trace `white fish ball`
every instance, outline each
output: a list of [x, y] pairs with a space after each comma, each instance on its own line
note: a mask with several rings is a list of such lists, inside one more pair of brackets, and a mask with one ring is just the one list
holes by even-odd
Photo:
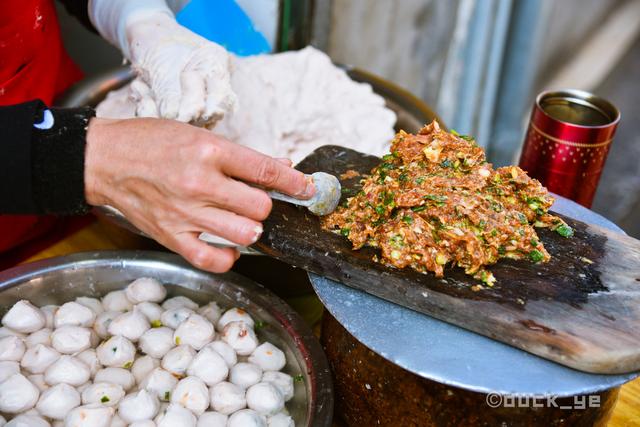
[[198, 377], [206, 384], [210, 386], [214, 385], [226, 379], [229, 373], [229, 369], [225, 361], [214, 349], [207, 346], [198, 352], [193, 359], [187, 370], [187, 375]]
[[114, 409], [100, 404], [91, 404], [78, 407], [69, 412], [65, 418], [64, 423], [64, 427], [110, 427], [111, 421], [114, 414]]
[[36, 408], [38, 412], [46, 417], [57, 420], [63, 420], [70, 410], [81, 405], [81, 400], [80, 395], [74, 387], [64, 383], [60, 383], [49, 388], [42, 393], [36, 405]]
[[189, 345], [198, 351], [215, 338], [215, 332], [213, 324], [202, 316], [195, 313], [190, 315], [187, 319], [178, 326], [174, 333], [174, 342], [178, 345], [184, 344]]
[[90, 369], [85, 363], [73, 356], [67, 355], [62, 355], [44, 371], [44, 376], [45, 382], [52, 386], [61, 383], [66, 383], [75, 386], [79, 386], [87, 382], [90, 378]]
[[135, 280], [128, 285], [125, 290], [127, 298], [133, 303], [136, 304], [143, 302], [153, 302], [157, 303], [163, 301], [167, 293], [163, 285], [158, 281], [156, 279], [143, 277]]
[[178, 404], [171, 404], [167, 407], [166, 411], [155, 419], [157, 427], [195, 427], [197, 420], [195, 415], [189, 410]]
[[230, 369], [229, 381], [245, 389], [260, 382], [263, 375], [263, 371], [260, 366], [252, 363], [248, 363], [240, 362]]
[[27, 414], [23, 414], [18, 416], [14, 418], [5, 425], [7, 427], [51, 427], [50, 423], [40, 416], [36, 415]]
[[230, 345], [223, 341], [217, 340], [207, 345], [207, 347], [214, 349], [225, 361], [229, 368], [233, 367], [237, 362], [237, 355], [234, 349]]
[[76, 357], [83, 362], [89, 367], [91, 376], [92, 378], [96, 373], [102, 367], [97, 357], [97, 352], [93, 349], [87, 349], [77, 354]]
[[156, 427], [156, 425], [154, 421], [150, 420], [145, 420], [141, 421], [135, 422], [129, 425], [129, 427]]
[[273, 415], [281, 411], [284, 407], [284, 398], [276, 386], [269, 382], [261, 382], [248, 388], [246, 394], [246, 399], [248, 407], [263, 415]]
[[269, 342], [264, 342], [255, 349], [249, 357], [248, 361], [261, 367], [265, 371], [278, 371], [285, 367], [286, 361], [284, 352]]
[[295, 423], [292, 417], [287, 414], [283, 413], [279, 413], [274, 415], [267, 418], [267, 423], [268, 427], [295, 427]]
[[211, 322], [211, 323], [215, 325], [221, 317], [222, 312], [220, 308], [216, 302], [212, 301], [206, 305], [201, 307], [196, 312], [201, 315]]
[[120, 385], [125, 391], [129, 391], [135, 384], [135, 379], [131, 372], [126, 369], [113, 367], [108, 367], [97, 371], [94, 378], [94, 382], [104, 382], [116, 384]]
[[233, 321], [226, 324], [221, 335], [222, 340], [231, 346], [239, 356], [248, 356], [255, 350], [258, 344], [258, 340], [253, 329], [249, 325], [242, 321]]
[[159, 402], [155, 394], [149, 392], [143, 389], [136, 393], [125, 396], [120, 402], [118, 406], [118, 415], [126, 422], [131, 423], [151, 419], [158, 413], [159, 407]]
[[32, 384], [33, 384], [38, 388], [40, 392], [42, 392], [48, 389], [49, 385], [45, 382], [44, 377], [44, 375], [40, 374], [33, 374], [35, 375], [30, 375], [27, 377]]
[[0, 327], [0, 338], [3, 338], [7, 336], [15, 336], [23, 339], [27, 337], [27, 335], [3, 326], [4, 327]]
[[244, 409], [235, 413], [230, 416], [228, 422], [227, 427], [267, 427], [266, 420], [262, 416], [255, 411], [250, 409]]
[[172, 349], [166, 353], [161, 362], [161, 366], [166, 370], [177, 376], [184, 376], [188, 367], [192, 361], [196, 354], [195, 350], [191, 347], [187, 345], [181, 345]]
[[292, 377], [286, 373], [274, 371], [268, 371], [263, 373], [262, 382], [269, 382], [275, 385], [279, 390], [283, 396], [285, 401], [289, 401], [293, 397], [294, 393], [294, 382]]
[[117, 290], [107, 293], [102, 299], [102, 303], [105, 311], [130, 311], [133, 307], [133, 303], [127, 298], [124, 290]]
[[107, 406], [115, 406], [125, 395], [125, 391], [121, 385], [113, 383], [103, 382], [96, 382], [85, 388], [82, 392], [82, 402], [84, 405], [93, 403], [100, 404]]
[[40, 308], [40, 309], [43, 314], [44, 314], [45, 318], [45, 327], [51, 329], [53, 329], [55, 326], [54, 322], [55, 314], [59, 308], [59, 306], [57, 305], [46, 305]]
[[161, 358], [170, 350], [175, 346], [173, 336], [174, 331], [167, 327], [159, 327], [147, 330], [140, 338], [138, 343], [141, 351], [154, 358]]
[[170, 309], [162, 313], [161, 318], [161, 324], [170, 328], [175, 329], [191, 315], [195, 312], [189, 308], [183, 307], [176, 308]]
[[101, 338], [107, 338], [109, 335], [108, 328], [111, 322], [123, 312], [117, 311], [106, 311], [97, 316], [96, 320], [93, 326], [93, 328], [97, 335]]
[[101, 364], [110, 367], [119, 367], [130, 368], [135, 358], [136, 350], [133, 344], [126, 338], [122, 336], [114, 336], [109, 339], [98, 346], [96, 352]]
[[245, 391], [240, 387], [229, 382], [221, 382], [210, 388], [210, 400], [211, 406], [214, 410], [223, 414], [228, 415], [246, 407]]
[[29, 348], [33, 347], [38, 344], [43, 344], [51, 347], [51, 337], [52, 329], [46, 328], [41, 329], [27, 336], [24, 340], [26, 347]]
[[162, 326], [161, 321], [161, 316], [164, 311], [161, 306], [155, 303], [147, 302], [143, 302], [136, 305], [133, 309], [136, 309], [145, 316], [150, 323], [152, 327], [157, 327]]
[[55, 328], [59, 328], [63, 326], [74, 326], [91, 327], [95, 321], [97, 315], [89, 308], [76, 302], [68, 302], [59, 307], [59, 309], [55, 312], [54, 321]]
[[37, 387], [21, 374], [15, 374], [0, 384], [0, 411], [7, 413], [18, 413], [26, 411], [34, 407], [39, 398], [40, 392]]
[[227, 324], [234, 321], [243, 321], [253, 329], [255, 323], [253, 319], [244, 309], [238, 308], [231, 308], [224, 313], [219, 319], [216, 326], [219, 331], [222, 331]]
[[91, 347], [91, 330], [85, 327], [75, 326], [63, 326], [54, 330], [51, 336], [51, 344], [54, 349], [63, 354], [72, 354], [83, 351]]
[[197, 427], [226, 427], [227, 423], [228, 417], [227, 415], [212, 411], [207, 411], [200, 415], [197, 422]]
[[160, 360], [153, 358], [149, 356], [145, 355], [136, 359], [131, 368], [131, 372], [135, 379], [136, 383], [141, 383], [150, 372], [154, 369], [160, 366]]
[[112, 417], [111, 422], [109, 427], [127, 427], [128, 424], [123, 420], [116, 414]]
[[206, 411], [210, 404], [209, 390], [204, 382], [200, 378], [190, 376], [180, 380], [171, 394], [171, 403], [179, 404], [190, 410], [198, 416]]
[[25, 353], [26, 349], [23, 339], [16, 336], [7, 336], [0, 339], [0, 361], [20, 361]]
[[20, 366], [18, 362], [14, 361], [0, 361], [0, 383], [4, 381], [14, 374], [19, 373], [20, 371]]
[[134, 309], [133, 310], [122, 314], [113, 319], [109, 325], [108, 332], [111, 335], [120, 335], [134, 342], [138, 340], [151, 326], [145, 315]]
[[97, 316], [104, 312], [104, 308], [101, 301], [99, 299], [90, 297], [76, 297], [75, 302], [84, 306], [92, 310], [96, 316]]
[[165, 300], [162, 304], [162, 309], [168, 310], [178, 308], [187, 308], [193, 311], [197, 310], [199, 307], [197, 303], [186, 297], [182, 296], [176, 296]]
[[161, 368], [154, 368], [139, 385], [139, 387], [155, 394], [161, 401], [170, 401], [172, 391], [178, 383], [178, 379], [171, 373]]
[[44, 313], [39, 309], [26, 300], [20, 300], [12, 306], [10, 310], [6, 313], [2, 319], [2, 324], [6, 327], [21, 333], [31, 333], [37, 331], [45, 326], [46, 319]]
[[61, 357], [60, 353], [54, 349], [44, 344], [39, 344], [28, 349], [25, 353], [20, 364], [25, 370], [33, 374], [41, 374], [53, 363]]

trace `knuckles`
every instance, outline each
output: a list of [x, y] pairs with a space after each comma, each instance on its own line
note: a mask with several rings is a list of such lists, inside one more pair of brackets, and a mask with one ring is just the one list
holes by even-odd
[[263, 186], [270, 188], [274, 186], [278, 181], [280, 177], [280, 169], [277, 167], [276, 162], [269, 158], [262, 158], [259, 163], [256, 170], [256, 183]]

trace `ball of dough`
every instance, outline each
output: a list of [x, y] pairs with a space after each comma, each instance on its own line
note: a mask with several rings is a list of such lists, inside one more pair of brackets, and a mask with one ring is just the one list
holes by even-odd
[[281, 411], [284, 407], [284, 398], [276, 386], [269, 382], [261, 382], [248, 388], [246, 394], [246, 399], [248, 407], [263, 415], [273, 415]]
[[24, 340], [24, 342], [27, 348], [31, 348], [38, 344], [43, 344], [51, 347], [51, 336], [52, 330], [48, 328], [44, 328], [27, 336]]
[[127, 298], [133, 303], [136, 304], [143, 302], [153, 302], [157, 303], [163, 301], [166, 296], [166, 290], [162, 284], [158, 281], [156, 279], [143, 277], [135, 280], [128, 285], [125, 290]]
[[14, 418], [5, 425], [7, 427], [50, 427], [50, 423], [40, 416], [33, 414], [24, 414], [18, 416]]
[[206, 384], [210, 386], [214, 385], [226, 379], [229, 372], [229, 369], [224, 359], [212, 348], [207, 346], [200, 350], [193, 359], [187, 370], [187, 375], [198, 377]]
[[30, 348], [25, 352], [20, 364], [25, 370], [33, 374], [40, 374], [42, 373], [61, 356], [59, 352], [52, 348], [42, 344], [39, 344]]
[[136, 393], [125, 396], [120, 402], [118, 406], [118, 414], [125, 422], [132, 423], [137, 421], [150, 420], [158, 413], [159, 407], [159, 402], [155, 394], [149, 392], [143, 389]]
[[197, 427], [226, 427], [228, 418], [228, 416], [220, 413], [212, 411], [207, 411], [200, 415], [197, 422]]
[[198, 351], [215, 338], [215, 332], [213, 324], [200, 315], [195, 313], [190, 315], [187, 319], [178, 326], [174, 333], [174, 342], [178, 345], [184, 344], [189, 345]]
[[187, 308], [193, 311], [197, 310], [200, 307], [195, 302], [188, 298], [183, 296], [176, 296], [165, 300], [162, 304], [162, 309], [169, 310], [177, 308]]
[[68, 413], [64, 421], [64, 427], [110, 427], [111, 421], [114, 414], [114, 409], [100, 404], [90, 404], [77, 407]]
[[249, 357], [248, 361], [261, 367], [265, 371], [278, 371], [285, 367], [286, 361], [284, 352], [269, 342], [265, 342], [256, 348]]
[[201, 307], [196, 312], [201, 315], [211, 322], [212, 324], [216, 324], [220, 318], [222, 313], [220, 308], [217, 303], [212, 301], [206, 305]]
[[49, 385], [45, 382], [44, 377], [44, 375], [40, 374], [36, 374], [34, 375], [30, 375], [27, 377], [31, 383], [35, 385], [39, 390], [41, 393], [49, 388]]
[[107, 293], [102, 299], [102, 304], [105, 311], [120, 311], [122, 312], [131, 310], [133, 306], [132, 302], [127, 298], [124, 290], [117, 290]]
[[46, 305], [40, 308], [40, 309], [43, 314], [44, 314], [45, 318], [45, 327], [49, 329], [53, 329], [55, 327], [54, 322], [55, 314], [59, 308], [59, 306], [57, 305]]
[[133, 344], [126, 338], [122, 336], [114, 336], [101, 344], [96, 350], [97, 355], [102, 365], [110, 367], [119, 367], [130, 368], [135, 358], [136, 350]]
[[189, 308], [183, 307], [178, 307], [176, 308], [170, 309], [162, 313], [161, 318], [161, 324], [170, 328], [175, 329], [191, 315], [195, 312]]
[[154, 358], [161, 358], [170, 350], [175, 346], [173, 336], [174, 331], [167, 327], [159, 327], [147, 330], [140, 338], [138, 344], [141, 351]]
[[160, 360], [153, 358], [149, 356], [145, 355], [136, 359], [131, 368], [131, 372], [135, 379], [136, 383], [141, 383], [150, 372], [154, 369], [160, 366]]
[[44, 313], [38, 308], [33, 305], [28, 301], [24, 300], [21, 300], [14, 304], [11, 308], [2, 318], [2, 324], [6, 327], [21, 333], [31, 333], [37, 331], [45, 326], [46, 319]]
[[258, 365], [251, 363], [244, 363], [240, 362], [230, 369], [229, 380], [230, 382], [239, 386], [244, 389], [246, 389], [251, 386], [260, 382], [263, 375], [263, 371]]
[[125, 392], [122, 386], [118, 384], [105, 382], [96, 382], [85, 388], [82, 392], [82, 402], [84, 405], [93, 403], [100, 404], [107, 406], [114, 406], [118, 404], [121, 399], [125, 396]]
[[111, 335], [120, 335], [134, 342], [136, 342], [151, 326], [145, 315], [134, 309], [131, 311], [121, 314], [112, 320], [108, 327], [108, 333]]
[[235, 413], [230, 416], [228, 422], [227, 427], [267, 427], [266, 420], [259, 414], [253, 410], [249, 409], [244, 409]]
[[96, 316], [97, 316], [104, 312], [104, 308], [101, 301], [99, 299], [90, 297], [76, 297], [75, 302], [84, 306], [92, 310]]
[[0, 361], [20, 361], [25, 353], [26, 349], [23, 339], [16, 336], [6, 336], [0, 339]]
[[0, 384], [0, 411], [7, 413], [18, 413], [26, 411], [34, 407], [39, 397], [40, 393], [39, 389], [21, 374], [15, 374]]
[[18, 362], [12, 361], [0, 361], [0, 383], [4, 381], [13, 375], [20, 372], [20, 366]]
[[222, 340], [231, 346], [239, 356], [248, 356], [255, 350], [258, 344], [258, 340], [253, 329], [246, 323], [242, 321], [233, 321], [226, 324], [221, 335]]
[[74, 408], [80, 406], [81, 402], [80, 395], [74, 387], [64, 383], [60, 383], [49, 388], [42, 393], [36, 405], [36, 409], [38, 412], [46, 417], [56, 420], [64, 420], [65, 416]]
[[165, 311], [158, 304], [149, 302], [143, 302], [136, 305], [133, 309], [136, 309], [145, 316], [150, 323], [152, 327], [157, 327], [162, 326], [161, 319], [162, 313]]
[[161, 366], [166, 370], [179, 377], [184, 376], [188, 367], [191, 363], [196, 353], [192, 347], [187, 345], [180, 345], [166, 353], [161, 362]]
[[135, 379], [131, 372], [126, 369], [113, 367], [109, 367], [100, 370], [96, 373], [94, 378], [94, 382], [104, 382], [116, 384], [120, 385], [125, 391], [129, 391], [135, 384]]
[[253, 329], [255, 323], [253, 319], [244, 309], [238, 308], [231, 308], [224, 313], [219, 319], [216, 326], [219, 331], [222, 331], [227, 324], [234, 321], [243, 321]]
[[56, 312], [54, 318], [54, 322], [55, 328], [59, 328], [63, 326], [74, 326], [91, 327], [95, 321], [97, 315], [89, 308], [76, 302], [67, 302], [61, 306]]
[[195, 415], [189, 410], [178, 404], [171, 404], [167, 407], [166, 411], [155, 419], [157, 427], [196, 427], [197, 420]]
[[284, 413], [279, 413], [274, 415], [267, 418], [267, 423], [268, 427], [295, 427], [295, 423], [292, 417]]
[[85, 327], [75, 326], [63, 326], [54, 330], [51, 336], [51, 343], [53, 348], [57, 351], [63, 354], [72, 354], [86, 350], [91, 346], [91, 330]]
[[61, 383], [66, 383], [75, 386], [79, 386], [87, 382], [90, 378], [90, 369], [85, 363], [73, 356], [67, 355], [62, 355], [45, 370], [44, 375], [45, 382], [52, 386]]
[[93, 326], [93, 328], [97, 335], [101, 338], [107, 338], [109, 335], [108, 328], [112, 321], [121, 314], [124, 312], [116, 311], [106, 311], [97, 316], [96, 320]]
[[209, 391], [206, 385], [200, 378], [189, 376], [180, 380], [171, 394], [171, 403], [179, 404], [190, 410], [199, 417], [210, 405], [210, 400]]
[[237, 362], [237, 355], [234, 349], [230, 345], [223, 341], [217, 340], [207, 345], [207, 347], [211, 348], [221, 355], [224, 360], [229, 368], [233, 367]]
[[155, 394], [161, 401], [168, 401], [171, 399], [172, 391], [178, 383], [178, 379], [171, 373], [161, 368], [155, 368], [149, 373], [139, 385], [139, 387]]
[[273, 371], [268, 371], [263, 373], [262, 382], [269, 382], [276, 386], [283, 396], [285, 401], [289, 401], [293, 397], [294, 393], [294, 385], [293, 378], [289, 375], [285, 373], [281, 372]]
[[214, 410], [223, 414], [228, 415], [246, 407], [245, 391], [240, 387], [229, 382], [222, 382], [217, 384], [210, 389], [210, 400], [211, 406]]

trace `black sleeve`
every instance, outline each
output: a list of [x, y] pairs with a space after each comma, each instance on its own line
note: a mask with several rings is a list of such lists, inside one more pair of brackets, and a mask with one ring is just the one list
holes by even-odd
[[67, 109], [55, 108], [48, 109], [41, 101], [34, 100], [23, 104], [0, 107], [0, 214], [82, 214], [89, 210], [84, 197], [84, 158], [86, 131], [89, 120], [95, 115], [94, 110], [88, 107]]
[[89, 18], [88, 11], [88, 0], [59, 0], [63, 5], [69, 14], [73, 15], [80, 22], [88, 29], [93, 32], [97, 33], [96, 29], [91, 22]]

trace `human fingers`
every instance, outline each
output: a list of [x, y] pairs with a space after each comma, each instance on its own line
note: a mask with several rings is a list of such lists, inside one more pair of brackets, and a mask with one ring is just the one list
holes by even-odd
[[218, 73], [208, 72], [205, 78], [206, 86], [206, 93], [205, 106], [203, 116], [203, 120], [207, 122], [212, 121], [216, 121], [222, 118], [225, 114], [234, 110], [236, 103], [236, 96], [232, 89], [227, 69]]
[[206, 92], [205, 83], [203, 77], [199, 72], [191, 70], [185, 70], [180, 76], [182, 92], [182, 96], [178, 113], [177, 120], [184, 122], [188, 122], [200, 118], [205, 109], [205, 104]]
[[216, 273], [222, 273], [228, 271], [241, 254], [235, 248], [221, 248], [212, 246], [199, 239], [197, 233], [186, 232], [174, 236], [173, 242], [168, 245], [169, 248], [175, 251], [186, 259], [191, 264], [200, 269]]
[[150, 88], [141, 79], [137, 78], [130, 84], [129, 95], [135, 104], [137, 117], [151, 117], [155, 118], [159, 117], [157, 105], [152, 95]]
[[215, 206], [248, 218], [258, 221], [264, 220], [270, 212], [272, 207], [272, 203], [271, 199], [266, 192], [230, 178], [225, 177], [214, 185], [211, 185], [209, 189], [205, 189], [206, 193], [205, 200], [209, 201]]

